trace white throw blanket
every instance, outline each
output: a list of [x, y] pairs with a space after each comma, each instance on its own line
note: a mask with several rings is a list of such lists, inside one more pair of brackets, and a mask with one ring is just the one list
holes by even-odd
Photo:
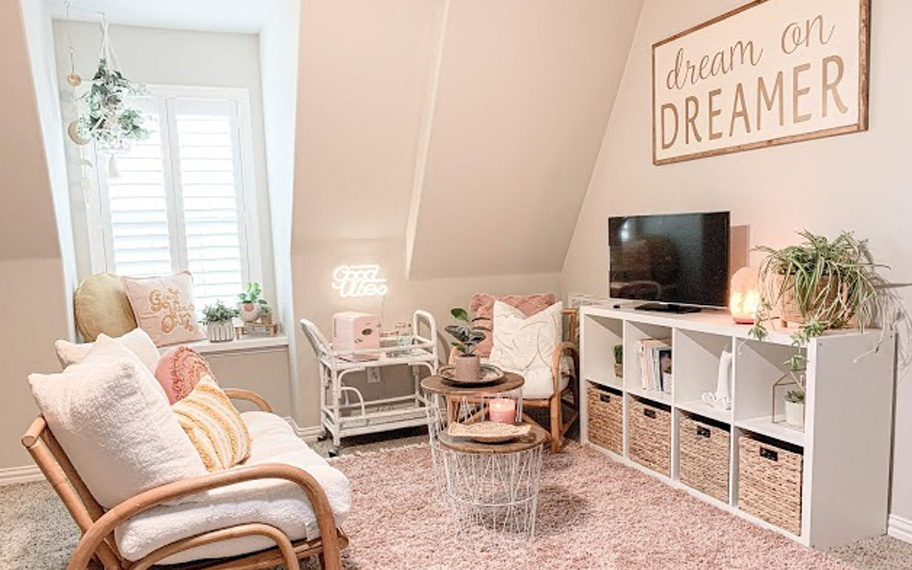
[[[246, 523], [263, 523], [278, 528], [293, 540], [312, 539], [319, 537], [315, 514], [301, 487], [288, 481], [271, 479], [250, 481], [210, 491], [202, 502], [157, 507], [136, 516], [119, 527], [114, 534], [122, 555], [133, 562], [169, 543], [205, 532]], [[302, 468], [318, 481], [326, 493], [338, 527], [345, 520], [352, 506], [349, 480], [299, 439], [286, 421], [275, 415], [263, 412], [247, 412], [242, 415], [253, 440], [251, 456], [244, 465], [248, 466], [269, 463], [281, 463]], [[167, 558], [161, 563], [172, 564], [200, 559], [228, 557], [258, 551], [275, 546], [271, 540], [261, 537], [245, 537], [196, 548]]]

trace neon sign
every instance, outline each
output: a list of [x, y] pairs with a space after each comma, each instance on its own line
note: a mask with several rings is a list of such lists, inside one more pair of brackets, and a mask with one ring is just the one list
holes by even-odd
[[332, 288], [339, 292], [339, 296], [344, 298], [382, 296], [387, 293], [388, 289], [385, 278], [379, 278], [380, 265], [352, 265], [350, 266], [339, 266], [333, 272]]

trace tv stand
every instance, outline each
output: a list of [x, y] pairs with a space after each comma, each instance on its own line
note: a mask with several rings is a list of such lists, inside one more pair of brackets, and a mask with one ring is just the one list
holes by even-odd
[[636, 310], [656, 312], [662, 312], [680, 314], [696, 313], [701, 312], [701, 308], [693, 306], [675, 304], [671, 303], [647, 303], [635, 307]]

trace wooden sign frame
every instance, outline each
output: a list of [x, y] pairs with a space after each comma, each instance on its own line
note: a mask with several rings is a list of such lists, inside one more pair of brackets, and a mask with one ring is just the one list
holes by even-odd
[[870, 49], [870, 27], [871, 0], [855, 0], [859, 5], [859, 62], [858, 119], [856, 123], [832, 128], [826, 128], [814, 131], [729, 146], [659, 159], [658, 154], [657, 120], [656, 67], [656, 50], [663, 46], [767, 3], [772, 2], [799, 1], [797, 0], [753, 0], [747, 4], [655, 43], [652, 47], [652, 142], [653, 164], [657, 166], [746, 151], [864, 131], [869, 129]]

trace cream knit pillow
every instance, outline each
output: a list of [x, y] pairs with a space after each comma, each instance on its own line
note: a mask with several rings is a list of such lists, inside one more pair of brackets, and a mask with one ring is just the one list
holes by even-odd
[[175, 403], [172, 407], [174, 414], [196, 449], [206, 469], [211, 472], [230, 468], [246, 460], [250, 456], [251, 439], [247, 428], [238, 411], [210, 376], [204, 376], [197, 384], [188, 396]]
[[[60, 374], [31, 374], [29, 380], [33, 396], [54, 435], [97, 501], [107, 510], [143, 491], [178, 480], [205, 475], [207, 470], [169, 407], [167, 399], [154, 377], [126, 347], [108, 337], [101, 336], [81, 363], [69, 366]], [[196, 497], [185, 500], [200, 500]]]

